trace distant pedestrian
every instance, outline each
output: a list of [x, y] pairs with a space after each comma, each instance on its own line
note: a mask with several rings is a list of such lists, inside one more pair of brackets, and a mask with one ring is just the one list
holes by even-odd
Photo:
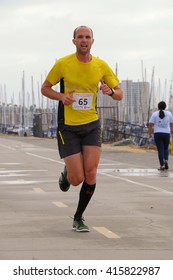
[[152, 132], [154, 128], [154, 139], [156, 144], [160, 166], [159, 170], [161, 171], [169, 169], [168, 163], [169, 151], [170, 138], [171, 134], [173, 139], [173, 116], [171, 112], [166, 110], [166, 102], [162, 101], [158, 103], [158, 110], [154, 112], [153, 113], [150, 118], [149, 123], [148, 134], [150, 139], [152, 136]]

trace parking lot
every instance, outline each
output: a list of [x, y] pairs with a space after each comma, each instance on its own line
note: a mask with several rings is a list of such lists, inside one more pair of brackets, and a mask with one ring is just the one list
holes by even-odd
[[59, 175], [63, 168], [64, 163], [59, 157], [57, 150], [57, 144], [55, 139], [47, 139], [1, 135], [0, 142], [0, 260], [7, 260], [62, 260], [67, 259], [74, 260], [78, 259], [111, 260], [125, 260], [129, 259], [144, 260], [150, 259], [173, 260], [173, 155], [169, 161], [170, 167], [169, 171], [160, 172], [156, 170], [159, 166], [156, 152], [152, 150], [126, 147], [114, 147], [110, 145], [103, 145], [101, 159], [98, 170], [96, 191], [84, 215], [86, 223], [92, 231], [86, 233], [80, 233], [72, 230], [72, 218], [76, 208], [80, 187], [71, 187], [67, 193], [61, 192], [58, 187], [58, 181]]

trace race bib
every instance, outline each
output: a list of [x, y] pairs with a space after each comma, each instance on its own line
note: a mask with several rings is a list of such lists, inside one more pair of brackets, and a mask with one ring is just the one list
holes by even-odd
[[74, 99], [77, 101], [72, 104], [72, 108], [75, 110], [90, 110], [92, 108], [93, 94], [91, 93], [74, 93], [73, 95], [73, 99]]

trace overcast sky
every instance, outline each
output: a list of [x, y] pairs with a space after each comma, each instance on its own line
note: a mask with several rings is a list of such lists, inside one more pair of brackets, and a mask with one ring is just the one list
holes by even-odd
[[37, 92], [37, 86], [45, 76], [52, 66], [57, 58], [64, 56], [75, 51], [75, 47], [72, 43], [72, 35], [75, 28], [80, 25], [88, 25], [93, 29], [95, 42], [92, 48], [92, 54], [106, 60], [114, 71], [118, 62], [118, 76], [120, 80], [131, 79], [135, 81], [142, 80], [141, 61], [143, 61], [143, 65], [146, 70], [147, 79], [150, 83], [153, 66], [155, 69], [155, 80], [160, 79], [163, 88], [166, 80], [168, 92], [173, 73], [173, 0], [48, 0], [0, 0], [0, 68], [1, 102], [4, 94], [4, 85], [6, 85], [6, 91], [9, 98], [14, 92], [15, 102], [18, 102], [19, 91], [21, 91], [21, 82], [23, 70], [25, 74], [25, 86], [27, 92], [31, 92], [31, 76], [34, 76], [34, 87]]

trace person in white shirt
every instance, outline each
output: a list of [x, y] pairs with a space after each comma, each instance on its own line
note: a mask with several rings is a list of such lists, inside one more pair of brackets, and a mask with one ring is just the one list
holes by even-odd
[[158, 155], [160, 166], [159, 170], [161, 171], [169, 169], [168, 163], [169, 149], [170, 140], [171, 134], [173, 139], [173, 116], [171, 112], [166, 110], [166, 102], [162, 101], [158, 103], [158, 111], [153, 112], [150, 118], [149, 123], [148, 131], [149, 139], [150, 137], [151, 139], [153, 130], [154, 130], [154, 138], [158, 153]]

